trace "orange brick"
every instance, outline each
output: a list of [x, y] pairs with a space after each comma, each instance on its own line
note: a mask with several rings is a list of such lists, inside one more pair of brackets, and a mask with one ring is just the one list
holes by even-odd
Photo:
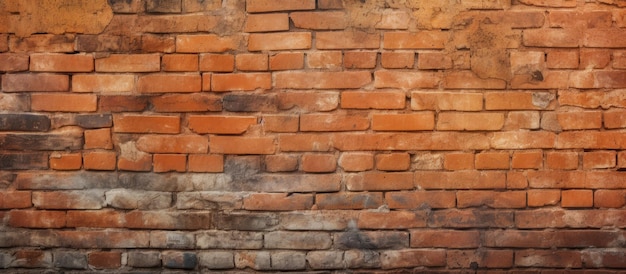
[[[529, 110], [550, 109], [554, 109], [554, 104], [555, 100], [551, 99], [548, 93], [536, 93], [535, 97], [532, 92], [518, 92], [514, 93], [508, 92], [490, 92], [484, 94], [485, 100], [485, 110]], [[544, 97], [549, 99], [543, 102], [532, 99], [537, 96], [537, 99]]]
[[114, 115], [113, 120], [113, 132], [136, 133], [165, 133], [174, 134], [180, 132], [180, 117], [176, 116], [166, 116], [144, 115]]
[[65, 227], [66, 221], [66, 211], [54, 211], [32, 210], [13, 210], [8, 213], [8, 225], [12, 227], [40, 228], [60, 228]]
[[313, 204], [313, 196], [310, 194], [298, 194], [276, 193], [253, 193], [243, 199], [243, 208], [247, 210], [258, 211], [282, 211], [305, 210], [310, 210]]
[[297, 132], [299, 128], [299, 116], [293, 115], [266, 115], [262, 117], [261, 124], [263, 125], [263, 129], [268, 132]]
[[[590, 11], [586, 12], [574, 11], [567, 11], [553, 10], [548, 13], [548, 18], [550, 23], [550, 27], [555, 28], [563, 28], [580, 27], [580, 26], [588, 28], [606, 28], [611, 27], [612, 21], [612, 16], [610, 12], [606, 11]], [[572, 20], [572, 18], [576, 18], [578, 20]]]
[[411, 109], [416, 110], [447, 110], [470, 111], [478, 111], [482, 110], [483, 104], [483, 95], [479, 93], [469, 93], [447, 92], [411, 92]]
[[248, 50], [251, 51], [284, 50], [310, 49], [312, 44], [311, 32], [285, 32], [283, 33], [276, 33], [250, 34], [248, 41]]
[[342, 9], [344, 8], [343, 3], [341, 0], [318, 0], [318, 8], [321, 9]]
[[269, 62], [267, 54], [237, 54], [236, 57], [236, 66], [238, 70], [243, 71], [267, 71], [269, 68]]
[[563, 190], [561, 194], [562, 195], [561, 202], [561, 207], [572, 208], [593, 207], [593, 190]]
[[345, 51], [344, 54], [344, 67], [351, 69], [370, 69], [375, 67], [377, 63], [377, 59], [378, 55], [377, 52], [357, 51]]
[[441, 79], [441, 75], [437, 73], [431, 72], [398, 71], [386, 70], [379, 70], [374, 73], [374, 84], [376, 88], [395, 88], [406, 89], [429, 88], [434, 88], [438, 87]]
[[443, 49], [445, 44], [448, 40], [449, 33], [441, 31], [419, 31], [417, 32], [385, 32], [383, 38], [383, 48], [386, 49]]
[[376, 33], [372, 34], [366, 32], [356, 31], [335, 31], [331, 32], [316, 32], [316, 48], [319, 49], [378, 49], [380, 46], [380, 35]]
[[506, 84], [505, 80], [489, 78], [491, 79], [484, 79], [477, 76], [471, 71], [459, 71], [457, 72], [450, 72], [445, 75], [444, 80], [444, 87], [451, 89], [502, 89], [506, 88]]
[[537, 111], [512, 111], [507, 114], [505, 125], [503, 129], [506, 130], [529, 129], [536, 129], [540, 128], [540, 113]]
[[530, 47], [555, 47], [574, 48], [579, 46], [580, 42], [582, 42], [582, 33], [576, 29], [571, 28], [567, 29], [562, 29], [547, 28], [543, 29], [529, 29], [524, 31], [523, 36], [523, 45]]
[[95, 112], [97, 109], [97, 96], [89, 94], [69, 94], [56, 93], [52, 94], [31, 94], [31, 110], [36, 111], [65, 112]]
[[78, 74], [72, 76], [72, 92], [90, 92], [113, 93], [132, 93], [135, 89], [135, 75], [129, 74], [117, 74], [113, 75], [103, 74]]
[[616, 166], [616, 157], [617, 155], [615, 151], [595, 151], [593, 152], [584, 152], [582, 156], [583, 164], [583, 169], [601, 169], [612, 168]]
[[457, 191], [457, 208], [478, 207], [486, 206], [492, 208], [526, 208], [526, 191], [507, 191], [503, 192], [493, 191]]
[[364, 91], [357, 91], [353, 92], [349, 91], [341, 92], [341, 108], [368, 109], [405, 109], [406, 99], [405, 93], [401, 92], [395, 92], [391, 91], [387, 92], [382, 91], [378, 92], [370, 91], [362, 92]]
[[211, 90], [216, 92], [231, 91], [243, 91], [260, 89], [264, 89], [266, 90], [272, 88], [272, 75], [268, 73], [238, 73], [236, 74], [213, 74], [211, 80]]
[[575, 69], [579, 67], [579, 54], [577, 50], [552, 50], [547, 52], [547, 57], [546, 64], [548, 68], [559, 69]]
[[374, 165], [374, 156], [370, 153], [366, 153], [355, 152], [351, 153], [342, 153], [339, 159], [339, 165], [344, 171], [353, 172], [365, 171], [373, 169]]
[[412, 68], [414, 64], [415, 54], [414, 52], [408, 52], [397, 51], [393, 52], [383, 52], [381, 56], [381, 63], [383, 68]]
[[276, 140], [272, 137], [241, 137], [219, 136], [211, 136], [209, 144], [211, 153], [228, 154], [273, 154], [276, 149], [274, 142]]
[[200, 71], [223, 72], [230, 72], [234, 70], [235, 62], [234, 55], [228, 54], [202, 54], [200, 56], [199, 67]]
[[288, 89], [333, 89], [360, 88], [370, 83], [371, 83], [371, 73], [364, 71], [352, 71], [330, 72], [307, 72], [292, 71], [288, 72], [280, 72], [274, 73], [275, 79], [275, 88]]
[[266, 171], [271, 172], [283, 172], [294, 171], [298, 169], [298, 157], [291, 155], [269, 155], [265, 157], [265, 163]]
[[528, 207], [539, 207], [556, 205], [560, 202], [561, 194], [561, 190], [529, 190], [527, 194], [528, 198]]
[[183, 53], [202, 53], [206, 52], [217, 53], [238, 49], [241, 38], [237, 36], [220, 36], [213, 34], [207, 34], [205, 35], [178, 35], [176, 38], [176, 51]]
[[109, 151], [96, 151], [94, 152], [88, 152], [83, 154], [84, 169], [88, 170], [115, 170], [116, 164], [116, 153]]
[[506, 188], [509, 189], [524, 189], [528, 188], [528, 181], [526, 176], [525, 171], [508, 171], [506, 175]]
[[304, 0], [300, 1], [282, 0], [246, 0], [246, 11], [250, 13], [270, 12], [275, 11], [303, 10], [312, 10], [316, 8], [316, 4], [315, 0]]
[[82, 155], [79, 153], [53, 153], [50, 157], [50, 168], [56, 170], [77, 170], [81, 168], [82, 164]]
[[598, 111], [585, 111], [583, 112], [567, 112], [557, 113], [557, 119], [562, 129], [567, 130], [590, 129], [597, 129], [602, 127], [602, 112]]
[[613, 190], [599, 189], [594, 192], [594, 207], [601, 208], [623, 208], [626, 204], [626, 191], [622, 190]]
[[418, 54], [417, 67], [420, 69], [448, 69], [452, 68], [453, 64], [452, 59], [449, 55], [443, 53], [433, 52], [424, 52]]
[[257, 124], [257, 117], [253, 116], [203, 116], [193, 115], [188, 118], [189, 125], [188, 126], [192, 131], [197, 133], [224, 134], [242, 134], [251, 126]]
[[183, 72], [188, 71], [197, 71], [199, 67], [199, 60], [198, 55], [184, 54], [167, 54], [162, 56], [162, 65], [164, 71]]
[[447, 112], [443, 112], [438, 114], [437, 125], [437, 130], [474, 131], [493, 131], [502, 129], [504, 125], [504, 113], [475, 113]]
[[304, 114], [300, 116], [300, 131], [344, 131], [365, 130], [369, 128], [369, 120], [367, 117], [360, 115], [340, 115], [318, 114]]
[[473, 153], [449, 153], [444, 155], [444, 168], [447, 170], [463, 170], [474, 169], [474, 162], [475, 162]]
[[335, 156], [331, 154], [304, 154], [301, 159], [302, 163], [301, 164], [301, 170], [308, 172], [318, 173], [335, 172], [337, 165], [337, 160]]
[[90, 54], [58, 54], [36, 53], [30, 55], [30, 71], [53, 72], [89, 72], [94, 70], [94, 57]]
[[410, 166], [411, 159], [409, 153], [392, 153], [388, 154], [380, 154], [376, 155], [376, 169], [383, 171], [401, 171], [408, 170]]
[[149, 75], [140, 76], [137, 85], [137, 91], [144, 93], [154, 93], [177, 92], [200, 92], [202, 88], [202, 78], [200, 74], [147, 74]]
[[342, 53], [339, 51], [318, 51], [316, 52], [312, 52], [307, 54], [307, 65], [309, 68], [334, 70], [342, 67]]
[[517, 151], [513, 153], [511, 163], [511, 167], [515, 169], [538, 169], [542, 167], [543, 161], [543, 155], [541, 151]]
[[161, 59], [159, 54], [113, 54], [104, 58], [99, 58], [95, 60], [95, 70], [99, 72], [153, 72], [160, 71], [161, 65]]
[[270, 70], [289, 70], [300, 69], [304, 68], [304, 53], [298, 52], [280, 52], [282, 53], [277, 53], [269, 57], [269, 66]]
[[294, 12], [290, 14], [290, 17], [293, 22], [295, 27], [303, 29], [326, 30], [335, 30], [344, 29], [347, 25], [346, 19], [346, 15], [344, 12], [332, 11], [327, 12]]
[[430, 130], [434, 129], [435, 118], [433, 112], [417, 112], [419, 113], [405, 114], [373, 114], [372, 119], [372, 129], [376, 131], [409, 131]]
[[475, 163], [476, 169], [509, 169], [510, 164], [509, 157], [509, 153], [503, 152], [485, 152], [481, 153], [477, 153], [475, 159]]
[[575, 152], [546, 152], [546, 167], [550, 169], [569, 170], [577, 169], [579, 161], [578, 154]]
[[23, 91], [34, 92], [40, 91], [44, 92], [65, 91], [69, 91], [69, 76], [65, 75], [47, 74], [6, 74], [2, 75], [2, 90], [6, 92], [19, 92]]
[[196, 135], [144, 135], [137, 140], [137, 148], [141, 151], [152, 153], [208, 153], [209, 141], [208, 137]]
[[349, 175], [347, 178], [346, 185], [347, 189], [351, 191], [373, 191], [396, 190], [414, 189], [413, 176], [412, 172], [368, 172], [366, 173], [361, 173]]
[[122, 152], [119, 157], [117, 165], [119, 170], [134, 171], [150, 171], [152, 168], [152, 155], [138, 151], [132, 151], [126, 156], [122, 148]]
[[284, 31], [289, 30], [289, 17], [287, 13], [272, 13], [268, 14], [251, 14], [247, 15], [245, 24], [244, 29], [245, 32], [259, 32], [280, 31]]
[[6, 72], [10, 72], [25, 71], [29, 69], [29, 57], [27, 54], [9, 53], [0, 53], [0, 71]]
[[84, 149], [113, 149], [113, 143], [111, 137], [111, 128], [101, 128], [103, 129], [85, 130], [84, 133], [85, 142], [84, 145]]
[[186, 166], [187, 156], [183, 154], [154, 154], [153, 157], [153, 162], [154, 172], [169, 172], [173, 171], [178, 172], [186, 172]]

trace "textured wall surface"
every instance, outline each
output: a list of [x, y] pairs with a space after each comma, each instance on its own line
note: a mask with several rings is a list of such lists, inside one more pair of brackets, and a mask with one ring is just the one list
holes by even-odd
[[40, 273], [44, 270], [77, 272], [180, 271], [362, 273], [380, 272], [485, 273], [617, 273], [626, 269], [626, 9], [625, 0], [107, 0], [5, 0], [0, 2], [0, 272]]

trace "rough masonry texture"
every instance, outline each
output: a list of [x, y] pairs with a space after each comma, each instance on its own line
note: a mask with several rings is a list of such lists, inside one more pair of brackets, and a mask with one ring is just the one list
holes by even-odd
[[625, 0], [466, 0], [444, 1], [380, 0], [110, 0], [106, 1], [0, 0], [0, 273], [178, 272], [449, 273], [619, 273], [626, 270], [626, 8]]

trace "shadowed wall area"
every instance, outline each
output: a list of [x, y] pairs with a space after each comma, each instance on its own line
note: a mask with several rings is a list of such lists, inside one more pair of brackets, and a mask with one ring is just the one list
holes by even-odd
[[70, 272], [75, 273], [165, 272], [464, 273], [619, 273], [626, 270], [626, 11], [624, 0], [153, 0], [0, 0], [0, 273]]

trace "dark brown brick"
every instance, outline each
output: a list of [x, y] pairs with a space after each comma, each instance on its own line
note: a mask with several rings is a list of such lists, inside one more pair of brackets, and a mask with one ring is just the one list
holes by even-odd
[[0, 170], [20, 170], [43, 169], [48, 169], [48, 153], [0, 153]]
[[70, 129], [66, 130], [61, 130], [50, 133], [0, 133], [0, 144], [3, 149], [8, 150], [23, 150], [27, 148], [30, 150], [61, 150], [70, 149], [75, 150], [82, 149], [83, 143], [83, 135], [81, 131], [76, 129]]
[[112, 127], [113, 123], [112, 116], [111, 114], [85, 114], [83, 115], [76, 115], [75, 121], [77, 125], [83, 128], [89, 129], [100, 128]]
[[228, 111], [239, 112], [254, 112], [258, 111], [269, 112], [274, 112], [277, 110], [276, 95], [243, 94], [228, 94], [223, 97], [223, 105], [224, 109]]
[[0, 114], [0, 131], [40, 131], [44, 132], [49, 130], [51, 125], [51, 121], [48, 117], [44, 115], [32, 114]]

